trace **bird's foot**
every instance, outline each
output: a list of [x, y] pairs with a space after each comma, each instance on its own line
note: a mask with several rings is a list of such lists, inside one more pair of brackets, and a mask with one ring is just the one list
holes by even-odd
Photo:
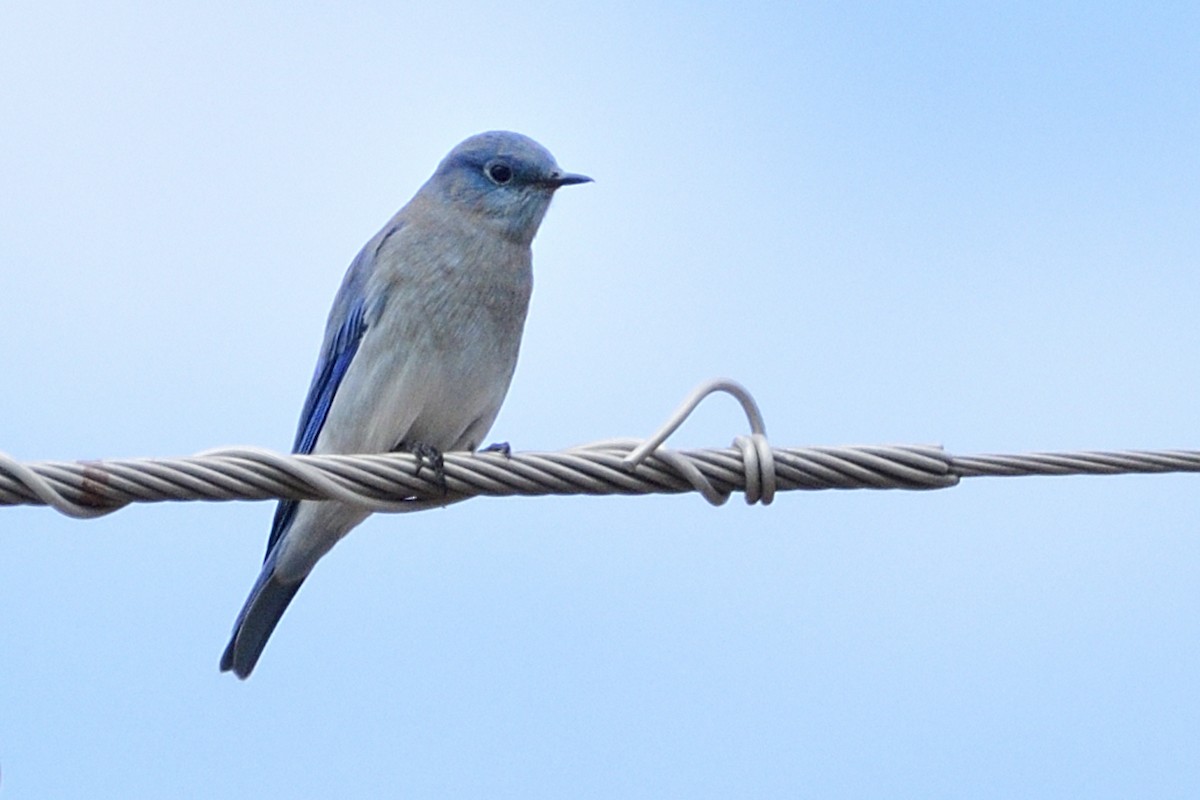
[[431, 469], [443, 495], [447, 494], [448, 488], [446, 481], [443, 455], [437, 447], [423, 443], [411, 443], [403, 442], [396, 449], [401, 450], [406, 450], [415, 456], [417, 460], [415, 475], [419, 478], [423, 468]]
[[506, 458], [511, 458], [512, 448], [508, 442], [496, 442], [498, 443], [493, 443], [481, 449], [479, 452], [496, 452], [500, 453]]

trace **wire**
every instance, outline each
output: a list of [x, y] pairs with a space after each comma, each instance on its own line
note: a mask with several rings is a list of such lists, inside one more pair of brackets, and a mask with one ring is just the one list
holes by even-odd
[[[99, 517], [134, 502], [259, 500], [275, 498], [335, 500], [385, 512], [417, 511], [479, 496], [620, 495], [699, 492], [712, 504], [721, 505], [735, 492], [743, 492], [748, 503], [771, 504], [777, 491], [835, 489], [942, 489], [956, 485], [962, 477], [1200, 472], [1200, 451], [1104, 451], [953, 456], [937, 446], [914, 445], [774, 448], [768, 443], [761, 413], [749, 392], [733, 381], [718, 379], [699, 386], [656, 434], [645, 440], [608, 440], [557, 452], [445, 452], [442, 476], [409, 453], [350, 455], [285, 455], [262, 449], [245, 447], [211, 450], [191, 457], [23, 463], [0, 453], [0, 505], [46, 505], [75, 518]], [[730, 448], [673, 450], [661, 446], [703, 399], [717, 391], [733, 395], [740, 403], [752, 429], [750, 435], [737, 437]]]

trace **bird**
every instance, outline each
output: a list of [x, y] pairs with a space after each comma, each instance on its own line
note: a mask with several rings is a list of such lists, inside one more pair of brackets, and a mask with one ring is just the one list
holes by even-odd
[[[559, 187], [590, 182], [589, 176], [563, 171], [547, 149], [527, 136], [507, 131], [491, 131], [471, 136], [453, 148], [408, 203], [369, 240], [349, 266], [332, 305], [311, 384], [301, 412], [293, 448], [296, 454], [411, 452], [440, 471], [441, 452], [477, 450], [499, 412], [516, 365], [533, 283], [531, 244]], [[318, 561], [370, 512], [340, 501], [284, 500], [277, 505], [261, 570], [237, 618], [219, 667], [244, 680], [251, 674], [281, 617]]]

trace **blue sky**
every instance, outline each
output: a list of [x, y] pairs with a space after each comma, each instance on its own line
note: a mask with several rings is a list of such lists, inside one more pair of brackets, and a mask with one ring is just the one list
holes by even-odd
[[[0, 315], [5, 325], [0, 450], [26, 460], [186, 454], [224, 444], [288, 448], [332, 296], [351, 257], [463, 137], [495, 127], [526, 132], [596, 183], [560, 194], [534, 246], [536, 283], [520, 364], [493, 437], [530, 450], [651, 432], [698, 381], [727, 374], [755, 392], [776, 444], [940, 443], [953, 452], [1200, 447], [1200, 324], [1200, 10], [1192, 3], [657, 4], [559, 5], [78, 4], [7, 2], [0, 11]], [[0, 509], [0, 798], [82, 796], [923, 797], [1195, 796], [1200, 705], [1200, 493], [1194, 475], [971, 480], [950, 491], [788, 493], [767, 508], [709, 507], [699, 497], [486, 499], [420, 515], [373, 517], [320, 563], [246, 684], [217, 673], [217, 659], [259, 563], [273, 506], [265, 503], [144, 505], [84, 523], [41, 509]], [[730, 400], [713, 400], [674, 440], [685, 446], [723, 446], [745, 427]]]

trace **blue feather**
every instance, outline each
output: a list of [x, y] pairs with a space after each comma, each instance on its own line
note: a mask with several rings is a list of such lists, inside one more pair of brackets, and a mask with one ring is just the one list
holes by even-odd
[[[375, 251], [369, 252], [365, 247], [355, 259], [346, 275], [335, 303], [326, 337], [301, 414], [293, 449], [295, 454], [310, 454], [314, 448], [339, 387], [351, 364], [367, 327], [365, 295], [361, 290], [373, 267]], [[264, 562], [290, 525], [295, 515], [299, 500], [283, 500], [278, 504], [271, 528]], [[340, 325], [334, 328], [339, 312], [342, 319]]]

